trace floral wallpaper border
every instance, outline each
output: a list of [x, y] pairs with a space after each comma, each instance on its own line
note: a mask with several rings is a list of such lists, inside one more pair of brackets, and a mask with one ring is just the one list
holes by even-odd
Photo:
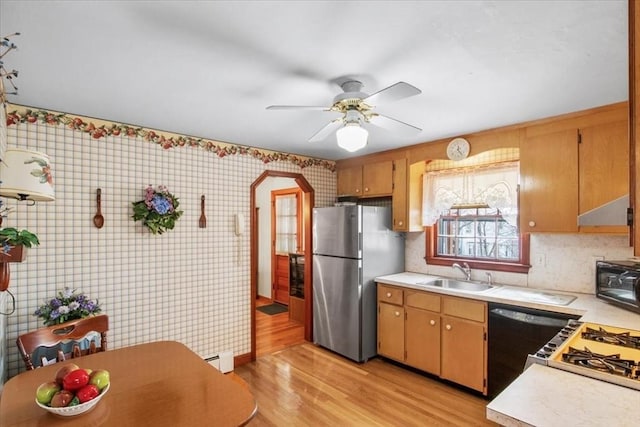
[[207, 139], [168, 133], [124, 124], [109, 122], [40, 109], [36, 109], [10, 104], [11, 111], [7, 113], [6, 126], [16, 125], [22, 123], [34, 123], [38, 122], [50, 125], [63, 125], [75, 130], [87, 133], [94, 139], [99, 139], [109, 136], [124, 136], [138, 138], [157, 144], [166, 149], [188, 146], [194, 148], [200, 148], [213, 153], [220, 157], [235, 155], [247, 155], [260, 160], [265, 163], [276, 161], [288, 161], [301, 168], [312, 166], [321, 166], [335, 173], [335, 162], [326, 160], [299, 156], [291, 154], [244, 146], [218, 142]]

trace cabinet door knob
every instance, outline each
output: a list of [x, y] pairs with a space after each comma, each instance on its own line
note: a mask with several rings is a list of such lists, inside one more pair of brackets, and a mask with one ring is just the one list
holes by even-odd
[[399, 311], [395, 311], [395, 316], [398, 317], [400, 316], [400, 312]]
[[431, 326], [433, 326], [437, 323], [436, 322], [435, 320], [430, 320], [430, 322], [429, 322]]
[[387, 298], [389, 298], [393, 295], [389, 292], [387, 292], [386, 295]]
[[398, 221], [398, 225], [401, 226], [403, 225], [403, 221]]
[[446, 330], [450, 330], [452, 329], [451, 325], [448, 324], [445, 326]]
[[368, 192], [369, 190], [368, 186], [367, 188], [366, 186], [364, 189], [365, 192]]
[[355, 192], [358, 193], [360, 192], [360, 189], [356, 189]]
[[535, 221], [529, 221], [528, 225], [531, 227], [535, 227], [536, 224]]

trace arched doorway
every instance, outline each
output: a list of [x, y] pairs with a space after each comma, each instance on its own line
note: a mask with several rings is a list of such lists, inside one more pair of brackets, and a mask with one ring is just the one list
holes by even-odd
[[[250, 237], [251, 245], [250, 249], [251, 315], [251, 360], [256, 360], [256, 308], [255, 297], [257, 293], [258, 257], [258, 246], [256, 204], [256, 189], [263, 181], [270, 177], [282, 177], [293, 178], [302, 191], [304, 199], [302, 216], [303, 214], [304, 252], [305, 258], [310, 260], [312, 252], [312, 232], [311, 213], [315, 203], [313, 189], [303, 175], [294, 173], [266, 170], [250, 186]], [[308, 341], [312, 341], [312, 290], [311, 286], [312, 278], [312, 262], [306, 262], [304, 272], [304, 289], [305, 299], [304, 338]]]

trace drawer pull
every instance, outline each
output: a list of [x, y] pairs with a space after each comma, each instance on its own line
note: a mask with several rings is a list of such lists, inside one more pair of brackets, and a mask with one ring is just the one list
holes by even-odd
[[446, 330], [450, 330], [452, 329], [451, 325], [448, 324], [445, 326]]
[[387, 298], [390, 298], [392, 296], [391, 292], [387, 292], [386, 295]]
[[430, 320], [430, 322], [429, 322], [431, 326], [433, 326], [437, 323], [436, 322], [435, 320]]

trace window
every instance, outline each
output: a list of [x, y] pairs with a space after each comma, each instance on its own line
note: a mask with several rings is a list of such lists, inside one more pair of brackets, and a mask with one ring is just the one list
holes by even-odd
[[302, 203], [301, 190], [297, 188], [293, 189], [277, 190], [272, 191], [272, 213], [274, 233], [274, 249], [276, 253], [291, 253], [300, 252], [302, 247], [302, 242], [299, 236], [302, 236], [301, 229], [302, 223], [300, 214]]
[[519, 171], [518, 162], [507, 162], [500, 164], [426, 172], [424, 178], [423, 223], [427, 230], [426, 259], [428, 264], [447, 265], [463, 260], [469, 263], [472, 267], [493, 270], [524, 272], [528, 271], [528, 237], [520, 234], [518, 226], [518, 196], [517, 192]]

